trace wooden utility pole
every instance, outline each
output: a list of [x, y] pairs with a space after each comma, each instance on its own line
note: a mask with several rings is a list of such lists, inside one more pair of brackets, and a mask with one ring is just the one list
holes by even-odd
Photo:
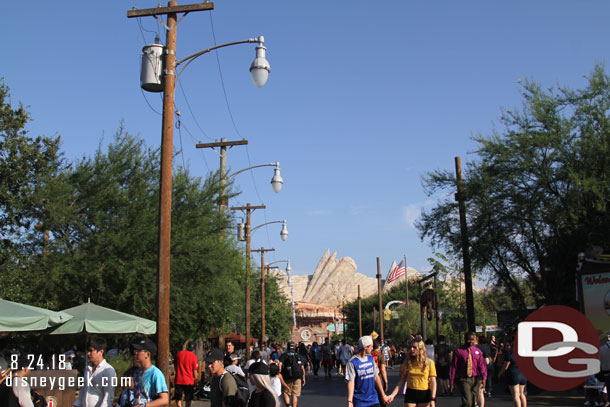
[[226, 159], [227, 147], [231, 147], [241, 145], [248, 145], [248, 140], [233, 141], [229, 141], [225, 138], [221, 138], [221, 142], [205, 143], [200, 143], [196, 144], [196, 148], [220, 148], [220, 180], [222, 187], [222, 192], [223, 198], [220, 203], [220, 212], [224, 215], [226, 207], [228, 203], [228, 199], [224, 198], [227, 177], [226, 166]]
[[157, 296], [157, 334], [158, 350], [157, 365], [164, 375], [169, 389], [169, 372], [170, 351], [169, 347], [170, 297], [170, 260], [171, 226], [172, 174], [173, 134], [175, 106], [174, 102], [176, 49], [177, 37], [177, 14], [199, 11], [213, 10], [215, 4], [207, 3], [179, 6], [176, 1], [171, 0], [166, 7], [158, 7], [153, 9], [131, 10], [126, 13], [128, 18], [151, 16], [167, 15], [165, 57], [163, 77], [164, 84], [161, 153], [159, 236]]
[[420, 301], [419, 308], [420, 320], [421, 334], [424, 341], [427, 339], [426, 329], [426, 325], [424, 313], [424, 309], [421, 304], [422, 292], [422, 284], [424, 280], [423, 279], [418, 282], [418, 290]]
[[276, 250], [274, 248], [268, 249], [261, 247], [260, 249], [252, 250], [255, 252], [259, 252], [261, 255], [261, 342], [259, 348], [262, 350], [266, 340], [265, 330], [266, 326], [265, 303], [265, 273], [266, 271], [264, 259], [264, 253], [274, 251]]
[[462, 182], [462, 170], [460, 157], [455, 157], [455, 164], [457, 187], [457, 193], [455, 194], [455, 198], [458, 203], [459, 209], [460, 224], [462, 249], [464, 266], [464, 278], [466, 298], [467, 318], [468, 330], [471, 332], [475, 332], [475, 316], [473, 295], [471, 267], [469, 249], [469, 238], [466, 218], [465, 199]]
[[377, 257], [377, 270], [378, 290], [378, 294], [380, 321], [380, 332], [381, 342], [384, 343], [384, 320], [383, 311], [382, 288], [381, 280], [380, 263], [380, 259], [381, 258]]
[[251, 206], [249, 202], [245, 207], [230, 207], [231, 210], [246, 210], [246, 284], [246, 335], [246, 358], [249, 359], [250, 355], [251, 332], [250, 327], [250, 271], [251, 239], [250, 233], [251, 219], [251, 212], [257, 209], [265, 209], [266, 205], [255, 206]]
[[362, 333], [362, 319], [361, 296], [360, 285], [358, 285], [358, 311], [359, 331], [359, 338], [363, 336]]
[[440, 327], [439, 310], [438, 289], [438, 276], [437, 272], [435, 272], [434, 277], [434, 290], [435, 306], [436, 304], [435, 310], [436, 332], [436, 339], [438, 343], [438, 338], [440, 335]]

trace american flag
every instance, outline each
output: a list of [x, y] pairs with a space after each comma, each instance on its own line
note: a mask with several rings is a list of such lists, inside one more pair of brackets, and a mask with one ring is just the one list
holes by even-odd
[[394, 269], [390, 271], [385, 282], [390, 283], [405, 275], [406, 270], [404, 258]]

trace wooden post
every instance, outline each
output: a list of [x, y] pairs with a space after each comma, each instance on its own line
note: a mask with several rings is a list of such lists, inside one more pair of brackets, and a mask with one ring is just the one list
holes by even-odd
[[[173, 128], [175, 72], [173, 68], [175, 60], [177, 30], [176, 25], [177, 13], [167, 13], [167, 26], [172, 28], [166, 32], [165, 72], [164, 79], [162, 131], [160, 190], [159, 235], [158, 270], [158, 296], [157, 313], [158, 333], [157, 337], [158, 349], [157, 365], [168, 381], [170, 373], [169, 367], [170, 355], [169, 343], [170, 331], [170, 281], [171, 213], [172, 187]], [[167, 6], [172, 7], [178, 4], [174, 1], [170, 1]]]
[[459, 209], [461, 240], [464, 268], [464, 278], [466, 297], [468, 331], [475, 332], [475, 317], [472, 282], [471, 265], [470, 261], [468, 228], [467, 227], [465, 203], [465, 197], [463, 192], [461, 160], [460, 157], [455, 157], [455, 163], [457, 187], [457, 191], [455, 198], [458, 203]]
[[265, 297], [265, 272], [264, 253], [267, 252], [274, 251], [274, 248], [270, 249], [265, 249], [264, 247], [260, 247], [262, 248], [252, 251], [256, 252], [260, 252], [261, 256], [261, 343], [259, 347], [262, 351], [265, 341], [266, 333], [265, 328], [266, 330]]
[[174, 98], [175, 84], [175, 70], [177, 35], [177, 13], [211, 10], [215, 7], [213, 3], [178, 6], [176, 1], [168, 1], [168, 6], [141, 10], [133, 9], [127, 12], [127, 18], [167, 15], [166, 45], [164, 50], [165, 58], [165, 70], [163, 74], [164, 83], [162, 125], [159, 215], [157, 294], [157, 345], [158, 349], [157, 364], [164, 376], [169, 389], [170, 370], [169, 369], [170, 353], [169, 344], [170, 310], [171, 214], [172, 186], [173, 131], [175, 108]]
[[230, 147], [241, 145], [247, 145], [249, 141], [245, 140], [233, 141], [229, 141], [225, 138], [221, 138], [221, 142], [204, 143], [200, 143], [196, 144], [196, 148], [211, 148], [213, 149], [219, 147], [220, 149], [220, 173], [223, 199], [220, 201], [219, 206], [220, 212], [224, 215], [226, 206], [228, 201], [224, 196], [227, 177], [226, 170], [226, 161], [227, 147], [232, 148]]
[[245, 303], [246, 311], [245, 310], [246, 318], [246, 358], [249, 359], [250, 353], [251, 334], [250, 327], [250, 267], [251, 245], [251, 236], [250, 232], [251, 226], [251, 212], [257, 209], [265, 209], [266, 205], [255, 206], [251, 206], [249, 202], [245, 207], [230, 207], [231, 210], [246, 210], [246, 305]]
[[358, 311], [359, 331], [359, 338], [363, 336], [362, 333], [362, 315], [361, 300], [361, 296], [360, 285], [358, 285]]
[[422, 290], [422, 281], [418, 281], [418, 289], [420, 301], [419, 302], [420, 323], [421, 329], [421, 334], [424, 341], [427, 339], [426, 330], [426, 325], [425, 318], [422, 305], [421, 306]]
[[381, 280], [380, 263], [380, 259], [381, 258], [377, 257], [377, 271], [378, 289], [378, 293], [380, 321], [380, 332], [381, 342], [384, 343], [384, 330], [383, 311], [382, 288]]
[[436, 338], [438, 344], [438, 340], [440, 333], [440, 327], [439, 312], [438, 291], [438, 279], [437, 272], [435, 272], [434, 279], [434, 291], [436, 308], [435, 309], [436, 331]]

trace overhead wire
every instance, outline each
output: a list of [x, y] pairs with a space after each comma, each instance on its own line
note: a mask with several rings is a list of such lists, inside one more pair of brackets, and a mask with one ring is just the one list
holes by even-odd
[[197, 119], [196, 118], [186, 95], [186, 93], [182, 85], [181, 81], [178, 81], [179, 86], [181, 90], [183, 97], [186, 103], [188, 109], [196, 125], [204, 136], [210, 140], [214, 141], [214, 139], [208, 135], [200, 125]]
[[[174, 110], [177, 116], [176, 127], [179, 133], [182, 160], [184, 169], [186, 169], [184, 155], [184, 151], [182, 137], [182, 127], [195, 143], [196, 145], [199, 141], [193, 135], [185, 124], [181, 119], [178, 108]], [[144, 43], [146, 46], [147, 42], [144, 32], [155, 34], [157, 38], [161, 38], [160, 31], [161, 24], [156, 19], [156, 31], [145, 28], [142, 23], [141, 19], [137, 19], [138, 25]], [[178, 81], [185, 102], [189, 111], [201, 133], [208, 139], [213, 140], [203, 129], [199, 124], [190, 105], [190, 103], [180, 81]], [[147, 104], [152, 111], [159, 115], [163, 114], [157, 110], [152, 106], [143, 90], [141, 88], [141, 92]], [[201, 154], [206, 168], [209, 174], [212, 171], [202, 150]], [[161, 100], [162, 103], [162, 96], [160, 96]]]
[[182, 140], [182, 134], [180, 129], [181, 127], [181, 119], [179, 110], [175, 110], [176, 120], [175, 126], [178, 131], [179, 135], [180, 147], [180, 151], [182, 159], [183, 169], [186, 173], [186, 169], [184, 155], [184, 150]]
[[[225, 101], [228, 113], [234, 129], [239, 138], [243, 138], [240, 133], [233, 116], [232, 111], [230, 106], [226, 89], [218, 50], [213, 51], [216, 56], [217, 64]], [[215, 32], [212, 13], [209, 13], [210, 22], [214, 46], [217, 46], [217, 42]], [[257, 187], [254, 175], [253, 170], [250, 170], [253, 185], [257, 196], [260, 202], [264, 204]], [[252, 167], [252, 163], [247, 145], [245, 145], [249, 166]], [[265, 226], [268, 241], [271, 246], [271, 240], [269, 234], [268, 226]], [[264, 223], [268, 223], [266, 209], [263, 210], [264, 216]]]

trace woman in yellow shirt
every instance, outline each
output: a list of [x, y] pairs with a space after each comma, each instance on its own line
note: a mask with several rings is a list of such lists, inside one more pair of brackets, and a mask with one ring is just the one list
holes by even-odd
[[399, 390], [403, 388], [405, 381], [407, 382], [407, 389], [405, 396], [404, 403], [405, 407], [434, 407], [436, 399], [436, 371], [434, 361], [427, 358], [427, 354], [425, 346], [419, 335], [414, 341], [410, 343], [408, 350], [408, 355], [401, 367], [401, 373], [399, 382], [389, 397], [393, 400]]

